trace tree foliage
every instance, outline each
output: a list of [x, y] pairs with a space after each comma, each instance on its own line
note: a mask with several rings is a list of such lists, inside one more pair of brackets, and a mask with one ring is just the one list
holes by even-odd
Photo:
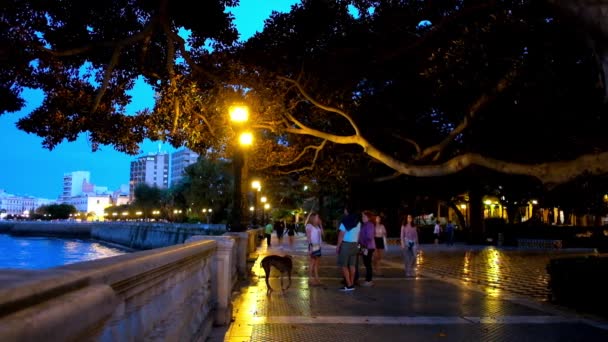
[[[585, 174], [608, 173], [608, 143], [604, 134], [606, 126], [605, 82], [599, 35], [550, 1], [449, 1], [443, 2], [351, 0], [337, 1], [304, 0], [288, 13], [273, 13], [262, 31], [243, 44], [233, 44], [237, 35], [225, 7], [237, 5], [237, 1], [204, 1], [203, 10], [194, 11], [187, 2], [119, 0], [110, 5], [57, 0], [28, 2], [12, 1], [3, 15], [2, 60], [6, 66], [0, 73], [1, 111], [12, 111], [24, 105], [19, 93], [25, 86], [44, 90], [45, 102], [17, 124], [22, 130], [42, 136], [48, 149], [87, 131], [94, 148], [107, 143], [121, 151], [136, 153], [143, 138], [160, 139], [215, 156], [230, 156], [238, 130], [230, 124], [226, 113], [231, 102], [245, 102], [253, 109], [249, 127], [256, 130], [256, 143], [249, 164], [254, 168], [309, 176], [317, 168], [324, 168], [318, 181], [353, 173], [369, 177], [407, 175], [427, 177], [451, 175], [476, 166], [504, 173], [536, 177], [545, 184], [565, 183]], [[130, 98], [127, 92], [140, 77], [153, 87], [157, 95], [155, 108], [132, 115], [124, 113]], [[212, 54], [204, 47], [211, 42], [215, 44]]]
[[141, 183], [136, 186], [134, 190], [134, 202], [132, 206], [141, 210], [146, 214], [146, 216], [154, 210], [157, 210], [161, 206], [164, 195], [164, 191], [156, 186], [151, 186], [145, 183]]
[[76, 208], [72, 205], [63, 203], [64, 204], [55, 204], [45, 205], [37, 208], [35, 214], [42, 219], [54, 220], [55, 219], [66, 219], [70, 217], [70, 214], [74, 214], [78, 212]]
[[202, 217], [202, 209], [212, 209], [214, 221], [225, 219], [226, 211], [231, 199], [233, 186], [233, 178], [230, 171], [231, 164], [227, 162], [218, 160], [211, 160], [204, 158], [199, 158], [197, 162], [191, 165], [186, 168], [186, 176], [178, 187], [178, 191], [184, 199], [186, 206], [197, 216]]

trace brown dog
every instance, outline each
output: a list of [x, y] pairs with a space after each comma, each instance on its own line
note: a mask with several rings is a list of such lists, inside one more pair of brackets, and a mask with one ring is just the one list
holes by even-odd
[[[280, 278], [282, 291], [286, 291], [290, 287], [291, 283], [291, 276], [293, 264], [292, 261], [292, 257], [289, 255], [282, 256], [276, 255], [270, 255], [263, 258], [261, 262], [261, 266], [265, 272], [265, 277], [267, 288], [267, 294], [271, 293], [273, 290], [269, 283], [269, 278], [272, 265], [281, 272]], [[286, 272], [288, 276], [288, 283], [287, 287], [283, 288], [283, 277]]]

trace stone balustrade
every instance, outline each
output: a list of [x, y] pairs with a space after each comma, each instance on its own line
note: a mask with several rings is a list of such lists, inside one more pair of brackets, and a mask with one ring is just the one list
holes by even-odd
[[186, 243], [69, 265], [46, 270], [0, 270], [0, 341], [81, 340], [115, 341], [163, 340], [188, 341], [205, 339], [213, 324], [220, 325], [229, 324], [232, 314], [231, 295], [239, 275], [246, 276], [247, 258], [259, 246], [258, 229], [245, 232], [226, 233], [222, 236], [193, 236], [186, 238]]

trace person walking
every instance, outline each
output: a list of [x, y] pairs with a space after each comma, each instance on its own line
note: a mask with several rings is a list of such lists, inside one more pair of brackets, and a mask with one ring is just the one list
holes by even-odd
[[454, 226], [451, 221], [452, 220], [448, 220], [448, 222], [446, 226], [446, 242], [448, 246], [452, 246], [453, 245], [454, 237]]
[[383, 258], [386, 247], [387, 248], [386, 244], [387, 234], [386, 229], [383, 223], [383, 219], [380, 215], [376, 216], [375, 235], [374, 239], [375, 241], [376, 249], [373, 256], [373, 269], [377, 275], [382, 276], [383, 274], [380, 267], [380, 263]]
[[344, 277], [345, 285], [339, 289], [342, 291], [350, 291], [354, 290], [355, 272], [356, 262], [358, 253], [357, 244], [359, 237], [360, 228], [359, 217], [353, 213], [348, 208], [344, 208], [344, 216], [339, 226], [338, 243], [337, 241], [336, 252], [338, 256], [338, 265], [341, 269]]
[[289, 247], [292, 248], [293, 248], [296, 230], [296, 227], [293, 221], [290, 220], [286, 225], [286, 227], [288, 238]]
[[412, 215], [407, 215], [405, 218], [401, 227], [400, 239], [401, 243], [401, 248], [403, 252], [405, 273], [405, 277], [415, 277], [415, 268], [416, 256], [418, 248], [418, 234], [414, 223]]
[[365, 210], [362, 214], [362, 223], [358, 241], [361, 248], [361, 252], [364, 265], [366, 270], [365, 281], [362, 285], [365, 286], [373, 286], [373, 271], [372, 260], [374, 252], [376, 248], [374, 236], [375, 234], [375, 223], [374, 225], [375, 217], [371, 211]]
[[265, 237], [267, 242], [267, 246], [270, 247], [271, 247], [271, 235], [273, 231], [273, 227], [272, 223], [269, 222], [265, 227]]
[[274, 229], [276, 232], [278, 242], [279, 246], [282, 246], [282, 240], [284, 233], [285, 229], [285, 225], [283, 221], [279, 219], [274, 223]]
[[309, 220], [305, 228], [308, 243], [309, 265], [309, 284], [315, 286], [321, 285], [319, 278], [318, 271], [321, 254], [321, 247], [323, 232], [319, 215], [316, 213], [312, 213], [309, 218]]
[[436, 223], [434, 227], [434, 233], [433, 231], [434, 237], [434, 241], [435, 245], [438, 245], [439, 243], [439, 239], [441, 231], [441, 227], [439, 221], [440, 220], [436, 220]]

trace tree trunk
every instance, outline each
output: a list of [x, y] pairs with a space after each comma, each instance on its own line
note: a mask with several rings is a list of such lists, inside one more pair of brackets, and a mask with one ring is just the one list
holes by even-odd
[[469, 230], [469, 237], [468, 242], [471, 244], [483, 243], [484, 228], [483, 209], [483, 205], [482, 201], [483, 197], [482, 190], [478, 184], [474, 184], [471, 188], [469, 194], [470, 225]]
[[467, 222], [465, 217], [458, 207], [454, 202], [450, 201], [446, 201], [445, 203], [451, 208], [453, 209], [459, 221], [459, 225], [463, 228], [464, 231], [467, 231], [471, 228], [467, 225], [470, 224]]

